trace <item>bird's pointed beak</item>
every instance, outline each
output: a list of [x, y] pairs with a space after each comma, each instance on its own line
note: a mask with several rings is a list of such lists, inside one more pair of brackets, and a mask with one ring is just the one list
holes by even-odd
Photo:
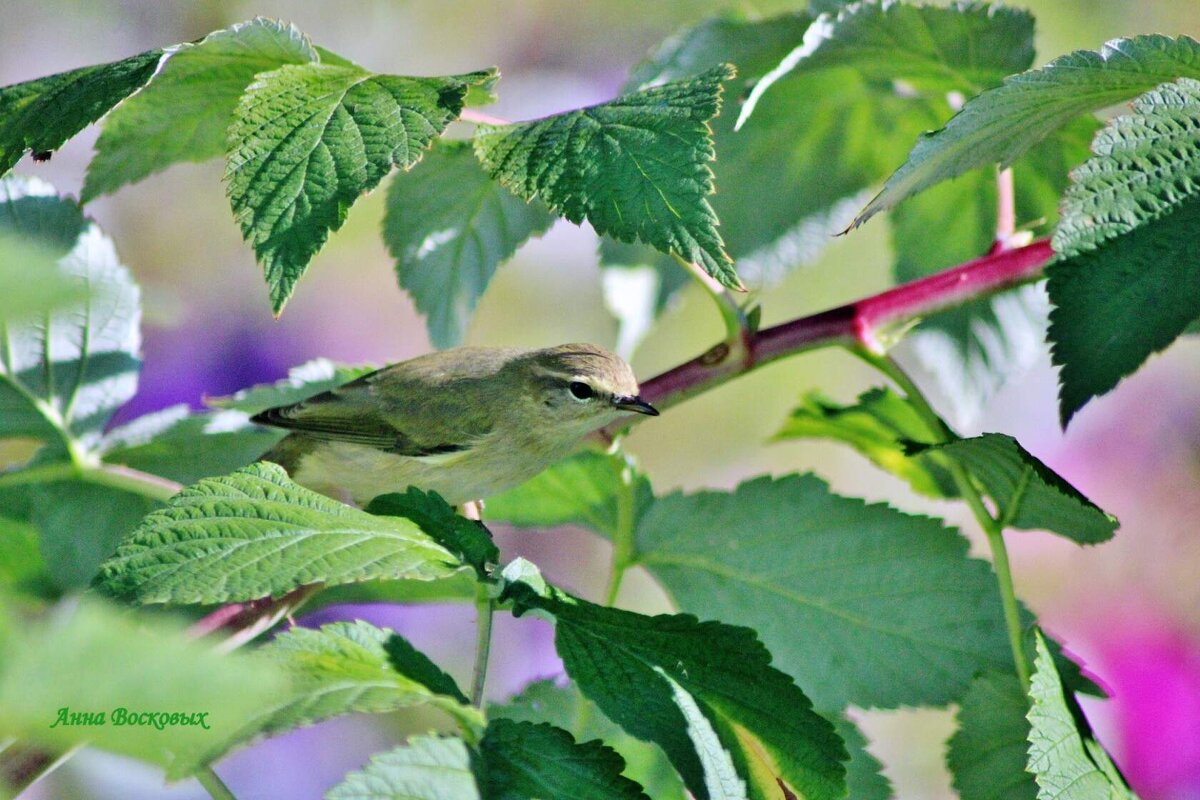
[[614, 406], [620, 409], [639, 413], [651, 416], [657, 416], [661, 413], [647, 402], [636, 396], [618, 396], [613, 399]]

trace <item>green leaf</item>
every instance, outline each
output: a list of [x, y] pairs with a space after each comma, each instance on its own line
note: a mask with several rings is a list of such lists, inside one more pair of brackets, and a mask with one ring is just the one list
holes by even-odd
[[470, 751], [461, 739], [420, 736], [411, 738], [407, 745], [373, 756], [363, 771], [351, 773], [325, 795], [326, 800], [481, 800], [472, 768]]
[[192, 414], [186, 405], [181, 404], [139, 417], [106, 433], [99, 448], [106, 463], [124, 465], [184, 484], [194, 483], [205, 477], [227, 474], [256, 460], [282, 438], [285, 432], [252, 424], [247, 414], [234, 410]]
[[648, 798], [639, 785], [621, 775], [624, 761], [615, 751], [598, 741], [579, 743], [565, 730], [545, 723], [516, 722], [508, 719], [491, 721], [480, 744], [481, 763], [477, 769], [478, 781], [487, 800], [525, 800], [529, 798], [571, 798], [575, 800], [619, 800], [623, 798]]
[[104, 129], [96, 143], [96, 154], [90, 163], [82, 194], [83, 203], [113, 191], [128, 183], [134, 183], [179, 161], [203, 161], [224, 154], [226, 132], [239, 98], [257, 74], [288, 64], [302, 64], [318, 60], [309, 39], [293, 26], [260, 17], [210, 34], [199, 42], [168, 49], [165, 63], [149, 85], [118, 107], [105, 121]]
[[[535, 578], [510, 581], [502, 598], [512, 600], [517, 616], [533, 609], [553, 617], [556, 627], [556, 647], [569, 675], [589, 698], [630, 734], [660, 743], [692, 793], [701, 798], [733, 796], [774, 797], [782, 784], [809, 799], [841, 797], [845, 791], [845, 749], [829, 722], [812, 711], [811, 703], [787, 675], [770, 666], [771, 656], [750, 629], [697, 620], [686, 614], [651, 617], [589, 603], [552, 588]], [[505, 576], [511, 579], [519, 570], [505, 569]]]
[[[0, 736], [14, 736], [58, 750], [85, 744], [176, 769], [218, 738], [233, 734], [262, 704], [272, 702], [284, 689], [284, 677], [260, 660], [236, 654], [217, 654], [208, 643], [190, 640], [177, 625], [83, 597], [76, 609], [63, 608], [41, 621], [25, 621], [0, 640]], [[119, 722], [118, 710], [131, 714], [155, 713], [167, 717], [161, 730], [148, 715], [137, 724]], [[97, 724], [71, 724], [71, 714], [89, 714]], [[171, 723], [171, 714], [187, 715], [194, 724]]]
[[295, 403], [314, 395], [340, 386], [377, 369], [376, 365], [341, 365], [323, 358], [317, 358], [289, 370], [288, 377], [273, 383], [257, 385], [240, 391], [231, 396], [206, 399], [207, 404], [219, 408], [243, 411], [249, 416], [273, 407]]
[[64, 306], [85, 304], [88, 299], [87, 287], [64, 272], [57, 263], [60, 253], [43, 243], [0, 230], [0, 324], [28, 322]]
[[330, 233], [340, 228], [354, 200], [377, 185], [393, 167], [408, 169], [417, 163], [431, 143], [460, 112], [468, 85], [488, 79], [490, 72], [453, 77], [419, 78], [374, 74], [356, 67], [309, 63], [286, 65], [259, 75], [240, 100], [229, 128], [226, 179], [235, 218], [264, 268], [274, 312], [278, 315], [292, 294], [295, 284]]
[[100, 118], [115, 105], [142, 86], [154, 73], [162, 54], [162, 50], [152, 50], [119, 61], [82, 68], [0, 88], [0, 176], [6, 174], [28, 150], [40, 154], [52, 152], [88, 125]]
[[840, 405], [830, 400], [817, 390], [804, 396], [774, 439], [825, 438], [840, 441], [852, 447], [882, 469], [907, 481], [917, 492], [936, 497], [952, 497], [957, 495], [952, 476], [943, 466], [932, 460], [915, 457], [908, 452], [908, 445], [915, 443], [932, 443], [935, 439], [920, 416], [903, 397], [889, 388], [874, 388], [862, 394], [854, 405]]
[[626, 94], [610, 102], [530, 122], [501, 126], [479, 126], [475, 136], [475, 152], [488, 174], [528, 201], [537, 197], [575, 224], [587, 220], [598, 233], [629, 242], [637, 240], [697, 264], [727, 287], [742, 287], [717, 231], [717, 219], [706, 197], [714, 191], [710, 163], [714, 157], [712, 134], [707, 122], [719, 112], [721, 81], [732, 79], [732, 68], [722, 64], [695, 77]]
[[630, 499], [630, 524], [635, 524], [654, 501], [650, 483], [626, 454], [586, 451], [562, 461], [523, 484], [487, 501], [485, 512], [488, 519], [501, 520], [520, 527], [548, 527], [571, 524], [587, 527], [608, 538], [613, 538], [621, 523], [618, 497], [628, 491]]
[[111, 414], [135, 393], [140, 365], [139, 292], [127, 269], [119, 263], [112, 242], [93, 223], [83, 218], [76, 203], [56, 196], [51, 186], [35, 179], [7, 178], [0, 182], [0, 231], [32, 238], [63, 250], [59, 264], [63, 273], [90, 290], [84, 302], [63, 307], [40, 319], [18, 323], [0, 322], [0, 437], [27, 436], [68, 446], [94, 447]]
[[[29, 594], [42, 594], [46, 589], [46, 565], [39, 551], [37, 528], [22, 520], [0, 515], [0, 595], [12, 589]], [[6, 515], [9, 511], [9, 496], [0, 495]]]
[[1060, 411], [1064, 425], [1091, 398], [1107, 392], [1154, 353], [1165, 348], [1200, 315], [1200, 271], [1187, 233], [1200, 217], [1200, 149], [1194, 131], [1200, 123], [1200, 81], [1181, 79], [1138, 97], [1131, 114], [1113, 119], [1092, 144], [1096, 155], [1073, 173], [1073, 183], [1065, 195], [1063, 217], [1052, 243], [1064, 260], [1048, 268], [1050, 296], [1055, 305], [1050, 330], [1054, 362], [1061, 366]]
[[461, 562], [472, 567], [480, 579], [486, 578], [494, 565], [498, 564], [500, 555], [489, 531], [481, 522], [460, 516], [437, 492], [425, 492], [416, 487], [409, 487], [405, 493], [391, 493], [374, 498], [366, 508], [367, 513], [408, 519], [440, 545], [456, 555]]
[[449, 576], [461, 566], [450, 552], [436, 544], [412, 522], [368, 514], [296, 485], [279, 466], [262, 461], [222, 478], [205, 479], [179, 493], [166, 508], [153, 512], [103, 566], [96, 583], [106, 591], [144, 603], [219, 603], [282, 595], [298, 587], [315, 583], [335, 584], [376, 579], [433, 580]]
[[986, 668], [1005, 669], [1012, 661], [990, 565], [967, 556], [967, 540], [938, 521], [831, 494], [826, 484], [816, 477], [791, 475], [778, 479], [763, 477], [743, 483], [733, 491], [670, 495], [658, 500], [638, 525], [636, 561], [656, 577], [683, 610], [752, 627], [776, 656], [778, 668], [795, 677], [820, 709], [840, 709], [851, 703], [864, 707], [946, 704], [960, 696], [975, 673]]
[[962, 698], [957, 718], [958, 729], [948, 742], [947, 764], [953, 776], [953, 784], [962, 800], [1035, 800], [1037, 788], [1032, 775], [1025, 771], [1027, 740], [1030, 728], [1025, 716], [1029, 709], [1029, 702], [1018, 679], [1011, 673], [987, 671], [976, 678]]
[[502, 705], [489, 705], [487, 715], [490, 720], [506, 719], [527, 722], [546, 722], [569, 731], [578, 741], [601, 739], [624, 759], [626, 766], [623, 774], [645, 788], [646, 793], [655, 800], [684, 800], [684, 789], [679, 777], [658, 745], [635, 738], [607, 718], [600, 709], [571, 685], [561, 686], [550, 680], [539, 680], [530, 683], [518, 694]]
[[981, 436], [932, 447], [923, 452], [940, 454], [958, 463], [992, 500], [996, 514], [1002, 527], [1052, 531], [1081, 544], [1096, 544], [1111, 538], [1118, 524], [1116, 519], [1107, 514], [1042, 462], [1027, 451], [1012, 437], [996, 433], [986, 433]]
[[1035, 775], [1039, 800], [1090, 800], [1095, 797], [1116, 800], [1135, 797], [1106, 752], [1094, 737], [1073, 696], [1065, 691], [1044, 638], [1037, 635], [1035, 669], [1030, 688], [1031, 705], [1027, 717], [1030, 726], [1027, 770]]
[[262, 704], [256, 715], [234, 734], [207, 750], [199, 763], [215, 761], [230, 750], [248, 742], [351, 713], [382, 713], [428, 704], [445, 712], [468, 730], [483, 730], [484, 722], [481, 713], [472, 708], [448, 676], [394, 632], [358, 621], [333, 623], [314, 630], [294, 626], [260, 649], [263, 656], [289, 679], [289, 691], [272, 704]]
[[882, 774], [882, 764], [866, 750], [867, 740], [857, 726], [841, 714], [826, 714], [834, 726], [836, 733], [845, 743], [850, 756], [847, 766], [847, 797], [856, 800], [888, 800], [894, 796], [891, 784], [887, 777]]
[[968, 101], [943, 129], [921, 136], [906, 161], [888, 180], [883, 189], [860, 213], [852, 225], [858, 226], [874, 215], [936, 183], [994, 162], [1006, 167], [1031, 148], [1078, 116], [1122, 102], [1165, 81], [1181, 77], [1200, 77], [1200, 44], [1188, 37], [1171, 38], [1156, 34], [1111, 41], [1097, 52], [1082, 50], [1067, 54], [1042, 67], [1007, 78], [1002, 86], [987, 90]]
[[540, 201], [522, 202], [488, 177], [465, 142], [445, 142], [432, 149], [421, 169], [394, 177], [388, 192], [382, 238], [395, 261], [399, 285], [410, 293], [418, 310], [425, 315], [431, 341], [438, 349], [461, 344], [470, 316], [499, 264], [509, 259], [528, 238], [546, 232], [555, 220]]

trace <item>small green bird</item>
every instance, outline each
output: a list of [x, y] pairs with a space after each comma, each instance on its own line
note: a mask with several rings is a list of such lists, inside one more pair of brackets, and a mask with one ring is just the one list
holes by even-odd
[[262, 458], [282, 465], [296, 482], [321, 493], [363, 505], [380, 495], [413, 486], [437, 492], [454, 505], [491, 496], [523, 482], [572, 452], [585, 436], [630, 411], [655, 416], [660, 412], [639, 397], [638, 384], [630, 366], [619, 356], [592, 344], [567, 344], [544, 349], [466, 347], [433, 353], [383, 368], [301, 402], [262, 411], [251, 421], [293, 431]]

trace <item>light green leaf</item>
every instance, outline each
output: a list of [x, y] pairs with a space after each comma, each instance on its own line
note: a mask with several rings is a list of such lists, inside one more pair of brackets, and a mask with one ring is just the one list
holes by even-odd
[[513, 601], [516, 615], [532, 610], [552, 616], [556, 626], [556, 647], [569, 675], [589, 698], [629, 733], [660, 744], [696, 798], [776, 796], [781, 784], [798, 794], [812, 799], [841, 797], [845, 791], [845, 749], [829, 722], [813, 712], [807, 698], [787, 675], [770, 666], [771, 656], [750, 629], [697, 620], [688, 614], [647, 616], [591, 604], [534, 580], [509, 582], [502, 598]]
[[260, 384], [237, 392], [231, 396], [206, 399], [207, 404], [218, 408], [238, 410], [251, 416], [269, 408], [295, 403], [314, 395], [340, 386], [377, 369], [375, 365], [341, 365], [323, 358], [317, 358], [289, 370], [288, 377], [270, 384]]
[[489, 520], [499, 520], [521, 527], [548, 527], [571, 524], [585, 526], [611, 540], [621, 523], [618, 497], [625, 496], [628, 502], [629, 524], [634, 526], [653, 502], [653, 494], [649, 482], [628, 456], [622, 453], [602, 453], [594, 451], [585, 451], [575, 456], [562, 461], [520, 486], [487, 501], [485, 513]]
[[1030, 688], [1032, 703], [1027, 715], [1030, 727], [1027, 770], [1034, 774], [1038, 787], [1038, 800], [1092, 800], [1098, 798], [1117, 800], [1135, 797], [1104, 749], [1095, 739], [1072, 694], [1067, 694], [1044, 639], [1039, 632], [1037, 636], [1035, 669]]
[[461, 739], [421, 736], [411, 738], [407, 744], [390, 751], [372, 756], [370, 763], [361, 771], [352, 773], [325, 795], [326, 800], [481, 800], [472, 768], [470, 751]]
[[15, 323], [26, 323], [64, 306], [85, 304], [88, 299], [87, 287], [64, 272], [57, 263], [61, 254], [38, 240], [0, 230], [0, 324]]
[[934, 497], [951, 497], [957, 495], [952, 477], [943, 466], [931, 460], [914, 457], [907, 450], [912, 443], [932, 443], [935, 439], [920, 416], [903, 397], [889, 388], [874, 388], [862, 394], [854, 405], [840, 405], [830, 400], [817, 390], [805, 395], [775, 437], [776, 441], [803, 438], [824, 438], [840, 441], [852, 447], [882, 469], [907, 481], [917, 491]]
[[568, 731], [545, 723], [518, 722], [500, 718], [490, 723], [480, 745], [482, 763], [477, 770], [478, 779], [487, 800], [525, 800], [529, 798], [570, 798], [574, 800], [619, 800], [623, 798], [648, 798], [639, 785], [621, 775], [625, 762], [615, 751], [598, 741], [577, 743]]
[[395, 166], [406, 170], [417, 163], [431, 143], [460, 112], [468, 85], [486, 80], [493, 73], [478, 73], [456, 77], [417, 78], [374, 74], [356, 67], [312, 64], [289, 65], [258, 75], [238, 104], [229, 131], [226, 176], [232, 208], [245, 238], [252, 244], [264, 269], [275, 314], [281, 312], [308, 263], [332, 233], [341, 227], [354, 200], [377, 185]]
[[98, 119], [151, 78], [162, 54], [162, 50], [152, 50], [118, 61], [86, 67], [0, 88], [0, 176], [6, 174], [27, 151], [48, 155], [85, 127]]
[[[14, 736], [55, 749], [85, 744], [175, 769], [220, 738], [231, 735], [264, 704], [270, 703], [285, 690], [284, 676], [260, 660], [236, 654], [218, 655], [207, 643], [190, 640], [177, 625], [85, 598], [76, 609], [64, 608], [44, 619], [15, 626], [0, 642], [0, 736]], [[93, 724], [72, 724], [72, 715], [92, 715]], [[174, 715], [186, 715], [191, 724], [184, 724]], [[126, 715], [139, 714], [134, 725]]]
[[10, 497], [6, 495], [0, 495], [0, 507], [4, 508], [5, 516], [0, 516], [0, 595], [14, 589], [27, 594], [40, 595], [46, 590], [46, 566], [38, 547], [38, 532], [34, 526], [20, 519], [8, 517]]
[[962, 800], [1035, 800], [1037, 788], [1032, 775], [1025, 771], [1027, 740], [1030, 728], [1025, 716], [1029, 709], [1029, 702], [1018, 679], [1010, 672], [987, 671], [976, 678], [962, 698], [957, 718], [958, 728], [948, 743], [947, 764], [953, 776], [953, 784]]
[[832, 494], [817, 477], [792, 475], [777, 479], [763, 477], [743, 483], [733, 491], [670, 495], [658, 500], [638, 525], [636, 561], [655, 576], [683, 610], [752, 627], [775, 655], [777, 667], [795, 678], [820, 709], [837, 710], [851, 703], [865, 707], [945, 704], [960, 696], [975, 673], [986, 668], [1004, 669], [1011, 661], [1000, 603], [990, 565], [967, 556], [967, 541], [939, 521]]
[[482, 581], [499, 561], [499, 551], [489, 531], [480, 521], [468, 519], [460, 515], [436, 492], [426, 492], [416, 487], [409, 487], [405, 493], [391, 493], [374, 498], [365, 509], [368, 513], [408, 519], [443, 547], [455, 554], [459, 562], [471, 566]]
[[571, 685], [561, 686], [550, 680], [538, 680], [529, 684], [518, 694], [502, 705], [489, 705], [487, 715], [490, 720], [507, 719], [530, 722], [546, 722], [569, 731], [577, 741], [601, 739], [624, 759], [626, 766], [623, 774], [644, 787], [647, 794], [655, 800], [684, 800], [683, 784], [659, 746], [631, 736], [606, 717], [600, 709]]
[[252, 424], [244, 412], [232, 410], [193, 414], [186, 405], [176, 405], [135, 419], [106, 433], [100, 446], [103, 459], [108, 463], [124, 465], [184, 484], [194, 483], [205, 477], [227, 474], [256, 460], [282, 438], [285, 432]]
[[40, 319], [18, 323], [0, 322], [0, 437], [27, 436], [66, 446], [94, 447], [111, 414], [135, 393], [140, 365], [139, 292], [127, 269], [119, 263], [111, 240], [81, 214], [75, 202], [56, 196], [52, 187], [36, 179], [6, 178], [0, 182], [0, 230], [45, 242], [65, 253], [59, 261], [61, 271], [87, 290], [87, 297], [81, 304], [66, 306]]
[[479, 711], [471, 707], [451, 679], [411, 645], [391, 631], [358, 621], [333, 623], [314, 630], [294, 626], [260, 649], [263, 656], [289, 679], [289, 691], [272, 704], [262, 704], [254, 717], [232, 736], [207, 749], [199, 763], [215, 761], [234, 748], [248, 742], [351, 713], [384, 713], [426, 704], [444, 711], [467, 730], [481, 731], [485, 724]]
[[958, 463], [992, 500], [995, 511], [1002, 527], [1052, 531], [1081, 544], [1096, 544], [1111, 538], [1118, 524], [1116, 519], [1107, 514], [1042, 462], [1027, 451], [1012, 437], [996, 433], [986, 433], [978, 437], [958, 440], [931, 448], [924, 452], [941, 455]]
[[913, 148], [906, 162], [889, 178], [882, 191], [858, 214], [855, 225], [936, 183], [994, 162], [1006, 167], [1036, 144], [1079, 116], [1126, 100], [1163, 82], [1182, 77], [1200, 77], [1200, 44], [1188, 37], [1171, 38], [1158, 34], [1111, 41], [1098, 51], [1081, 50], [1065, 55], [1042, 67], [1007, 78], [1003, 85], [974, 96], [944, 128], [922, 137]]
[[410, 293], [419, 311], [425, 314], [430, 338], [435, 347], [444, 348], [461, 344], [472, 312], [499, 264], [509, 259], [529, 237], [544, 233], [555, 220], [540, 201], [522, 202], [488, 177], [465, 142], [445, 142], [432, 149], [421, 169], [394, 177], [388, 192], [383, 238], [394, 260], [399, 284]]
[[225, 148], [225, 135], [238, 100], [255, 75], [288, 64], [301, 64], [318, 60], [309, 39], [293, 26], [260, 17], [207, 35], [201, 42], [169, 48], [165, 63], [149, 85], [118, 107], [105, 122], [104, 129], [96, 143], [96, 154], [90, 164], [82, 193], [83, 202], [114, 191], [128, 183], [134, 183], [179, 161], [202, 161], [223, 155]]
[[226, 477], [203, 480], [173, 498], [168, 507], [152, 513], [102, 568], [96, 584], [108, 592], [141, 602], [218, 603], [282, 595], [300, 586], [316, 583], [335, 584], [375, 579], [434, 580], [452, 575], [462, 564], [409, 520], [371, 515], [296, 485], [279, 466], [261, 461]]
[[741, 285], [716, 228], [718, 221], [706, 197], [714, 191], [710, 163], [714, 157], [712, 134], [707, 122], [718, 113], [722, 81], [732, 79], [732, 68], [722, 64], [691, 79], [678, 81], [627, 94], [609, 102], [531, 122], [500, 126], [480, 126], [475, 135], [475, 152], [488, 174], [528, 201], [536, 197], [574, 223], [589, 222], [597, 232], [626, 242], [641, 241], [665, 253], [673, 252], [698, 265], [724, 285], [739, 289]]
[[1200, 123], [1200, 81], [1183, 79], [1163, 85], [1137, 99], [1130, 114], [1116, 118], [1097, 136], [1092, 148], [1096, 155], [1072, 174], [1073, 182], [1064, 199], [1063, 218], [1052, 242], [1064, 259], [1048, 268], [1050, 297], [1055, 305], [1050, 330], [1054, 362], [1061, 366], [1060, 411], [1064, 425], [1091, 398], [1107, 392], [1154, 353], [1165, 348], [1200, 315], [1200, 270], [1188, 232], [1200, 219], [1200, 145], [1194, 132]]

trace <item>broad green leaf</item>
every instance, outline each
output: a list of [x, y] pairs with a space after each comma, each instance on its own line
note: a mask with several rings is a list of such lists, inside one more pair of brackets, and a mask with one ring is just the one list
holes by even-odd
[[1200, 44], [1190, 38], [1146, 35], [1110, 41], [1098, 51], [1079, 50], [1054, 60], [1044, 66], [1007, 78], [1002, 86], [990, 89], [969, 100], [944, 127], [919, 139], [905, 162], [888, 180], [883, 189], [857, 216], [855, 225], [942, 180], [958, 176], [980, 166], [997, 163], [1006, 167], [1037, 143], [1080, 116], [1124, 101], [1165, 81], [1183, 77], [1200, 77]]
[[308, 38], [293, 26], [260, 17], [210, 34], [199, 42], [168, 49], [165, 63], [149, 85], [122, 104], [105, 120], [104, 129], [96, 143], [96, 154], [90, 163], [82, 194], [83, 203], [113, 191], [128, 183], [134, 183], [179, 161], [203, 161], [225, 153], [225, 134], [240, 96], [256, 75], [289, 64], [302, 64], [318, 60]]
[[655, 743], [640, 740], [627, 733], [606, 717], [600, 709], [571, 685], [561, 686], [550, 680], [538, 680], [529, 684], [518, 694], [502, 705], [489, 705], [487, 715], [490, 720], [506, 719], [528, 722], [546, 722], [569, 731], [579, 741], [601, 739], [624, 759], [626, 766], [623, 774], [644, 787], [647, 794], [655, 800], [684, 800], [684, 790], [680, 779], [663, 752]]
[[638, 526], [635, 562], [650, 570], [684, 611], [752, 627], [775, 656], [777, 667], [795, 678], [820, 709], [837, 710], [851, 703], [867, 708], [946, 704], [960, 696], [975, 673], [986, 668], [1005, 669], [1011, 662], [1000, 603], [990, 565], [967, 556], [967, 540], [938, 521], [832, 494], [824, 482], [811, 475], [762, 478], [743, 483], [733, 491], [670, 495], [658, 500]]
[[1092, 144], [1096, 155], [1072, 174], [1073, 182], [1064, 199], [1063, 219], [1054, 237], [1054, 249], [1065, 258], [1048, 269], [1050, 297], [1055, 306], [1050, 331], [1054, 362], [1061, 366], [1060, 411], [1064, 425], [1091, 398], [1107, 392], [1154, 353], [1165, 348], [1200, 316], [1200, 269], [1187, 233], [1200, 219], [1200, 146], [1194, 131], [1200, 123], [1200, 81], [1183, 79], [1163, 85], [1137, 99], [1130, 114], [1113, 119]]
[[1030, 728], [1027, 770], [1033, 773], [1038, 784], [1038, 800], [1091, 800], [1096, 797], [1117, 800], [1135, 797], [1106, 752], [1094, 737], [1073, 696], [1067, 693], [1043, 637], [1037, 635], [1035, 669], [1030, 688], [1032, 703], [1027, 715]]
[[104, 115], [115, 105], [141, 87], [154, 73], [162, 54], [162, 50], [152, 50], [119, 61], [86, 67], [0, 88], [0, 176], [6, 174], [27, 151], [47, 156], [84, 128]]
[[980, 436], [933, 447], [923, 452], [940, 455], [958, 463], [992, 500], [994, 509], [1002, 527], [1052, 531], [1081, 544], [1096, 544], [1111, 538], [1117, 526], [1116, 519], [1107, 514], [1056, 473], [1027, 451], [1012, 437], [996, 433], [986, 433]]
[[528, 238], [545, 232], [555, 219], [537, 199], [526, 204], [488, 177], [465, 142], [443, 142], [428, 154], [421, 169], [394, 177], [388, 192], [382, 236], [394, 260], [400, 286], [410, 293], [418, 310], [425, 315], [431, 343], [442, 349], [461, 344], [473, 310], [499, 264], [509, 259]]
[[571, 798], [575, 800], [619, 800], [623, 798], [649, 799], [639, 785], [621, 775], [625, 762], [615, 751], [598, 741], [576, 742], [569, 732], [545, 723], [518, 722], [499, 718], [490, 723], [480, 744], [481, 763], [476, 769], [478, 781], [487, 800], [525, 800], [529, 798]]
[[931, 460], [915, 457], [907, 451], [912, 443], [932, 443], [935, 439], [920, 416], [903, 397], [889, 388], [876, 388], [863, 393], [853, 405], [836, 404], [818, 391], [811, 392], [803, 397], [774, 439], [825, 438], [840, 441], [852, 447], [882, 469], [907, 481], [917, 491], [934, 497], [951, 497], [957, 494], [952, 477], [943, 466]]
[[468, 519], [460, 515], [436, 492], [425, 492], [416, 487], [409, 487], [405, 493], [391, 493], [374, 498], [366, 508], [368, 513], [409, 519], [444, 548], [455, 554], [460, 562], [471, 566], [482, 580], [499, 561], [499, 551], [486, 527], [479, 521]]
[[41, 318], [17, 323], [0, 322], [0, 437], [27, 436], [71, 447], [77, 441], [84, 449], [95, 445], [111, 414], [135, 393], [140, 363], [137, 356], [140, 345], [138, 289], [126, 268], [119, 263], [112, 242], [94, 224], [84, 218], [75, 202], [56, 196], [51, 186], [35, 179], [6, 178], [0, 182], [0, 231], [45, 242], [65, 253], [58, 262], [62, 272], [89, 290], [83, 303], [65, 306]]
[[244, 412], [229, 410], [195, 414], [182, 404], [139, 417], [105, 434], [100, 446], [103, 459], [108, 463], [124, 465], [184, 484], [194, 483], [205, 477], [227, 474], [256, 460], [282, 438], [285, 432], [252, 424]]
[[689, 614], [650, 616], [595, 605], [566, 594], [535, 579], [511, 580], [520, 571], [505, 569], [509, 583], [502, 598], [513, 601], [515, 615], [534, 610], [552, 616], [556, 627], [556, 647], [569, 676], [590, 699], [630, 734], [659, 743], [678, 770], [689, 790], [700, 799], [723, 797], [778, 797], [780, 784], [807, 798], [832, 798], [844, 795], [846, 750], [828, 721], [812, 711], [811, 703], [789, 677], [770, 665], [771, 657], [751, 629], [698, 620]]
[[371, 761], [362, 771], [351, 773], [325, 795], [326, 800], [481, 800], [471, 763], [471, 753], [461, 739], [420, 736], [411, 738], [407, 745], [371, 757]]
[[291, 483], [282, 467], [261, 461], [225, 477], [203, 480], [174, 497], [167, 507], [151, 514], [103, 567], [96, 583], [107, 592], [141, 602], [198, 603], [209, 604], [283, 595], [297, 587], [313, 583], [336, 584], [375, 579], [434, 580], [452, 575], [462, 564], [409, 520], [371, 515]]
[[949, 741], [946, 760], [953, 777], [953, 784], [962, 800], [1035, 800], [1037, 788], [1032, 775], [1025, 770], [1029, 724], [1025, 717], [1029, 709], [1029, 702], [1018, 679], [1010, 672], [987, 671], [977, 677], [961, 700], [957, 720], [958, 728]]
[[867, 740], [857, 726], [841, 714], [827, 714], [838, 736], [844, 741], [850, 756], [847, 765], [847, 797], [856, 800], [888, 800], [894, 796], [890, 781], [882, 772], [882, 764], [866, 750]]
[[[86, 744], [174, 769], [219, 739], [231, 735], [263, 705], [285, 692], [285, 678], [269, 665], [240, 654], [219, 655], [206, 643], [189, 640], [177, 625], [85, 598], [73, 609], [62, 608], [42, 621], [25, 621], [0, 640], [0, 736], [14, 736], [54, 749]], [[94, 724], [72, 724], [72, 715], [90, 715]], [[127, 715], [135, 713], [140, 724], [132, 724]]]
[[578, 224], [586, 219], [598, 233], [628, 242], [639, 241], [697, 264], [727, 287], [740, 288], [741, 284], [717, 231], [717, 219], [707, 198], [714, 188], [709, 162], [715, 158], [709, 121], [719, 112], [721, 83], [732, 78], [732, 68], [722, 64], [697, 76], [630, 93], [609, 102], [531, 122], [500, 126], [480, 126], [475, 135], [475, 152], [488, 174], [524, 199], [540, 198], [553, 210]]
[[42, 243], [29, 238], [0, 230], [0, 324], [29, 322], [64, 306], [85, 304], [88, 299], [87, 287], [64, 272], [57, 263], [60, 253]]
[[341, 386], [378, 368], [372, 365], [341, 365], [323, 358], [317, 358], [289, 370], [288, 377], [269, 384], [261, 384], [239, 391], [231, 396], [206, 399], [207, 404], [219, 408], [236, 410], [252, 415], [273, 407], [295, 403], [314, 395]]
[[[38, 530], [31, 524], [22, 520], [0, 515], [0, 595], [14, 589], [29, 594], [42, 594], [46, 589], [46, 566], [38, 546]], [[8, 496], [0, 495], [0, 506], [8, 514]]]
[[261, 704], [255, 716], [232, 736], [218, 742], [204, 753], [200, 763], [217, 760], [231, 749], [258, 738], [269, 736], [349, 713], [382, 713], [428, 704], [447, 713], [467, 730], [483, 730], [483, 716], [469, 705], [451, 678], [394, 632], [358, 621], [333, 623], [314, 630], [294, 626], [260, 649], [271, 665], [289, 679], [289, 691], [272, 704]]
[[282, 310], [307, 265], [332, 232], [340, 228], [354, 200], [377, 185], [392, 168], [410, 169], [461, 110], [468, 85], [486, 80], [491, 72], [449, 77], [421, 78], [374, 74], [356, 67], [309, 63], [286, 65], [258, 75], [239, 102], [229, 129], [226, 177], [234, 215], [263, 266], [275, 314]]
[[628, 456], [621, 453], [605, 453], [585, 451], [555, 465], [524, 484], [487, 501], [485, 512], [488, 519], [501, 520], [520, 527], [549, 527], [568, 524], [585, 526], [608, 538], [613, 538], [621, 524], [622, 507], [628, 516], [626, 524], [634, 526], [653, 502], [653, 494], [649, 482]]

